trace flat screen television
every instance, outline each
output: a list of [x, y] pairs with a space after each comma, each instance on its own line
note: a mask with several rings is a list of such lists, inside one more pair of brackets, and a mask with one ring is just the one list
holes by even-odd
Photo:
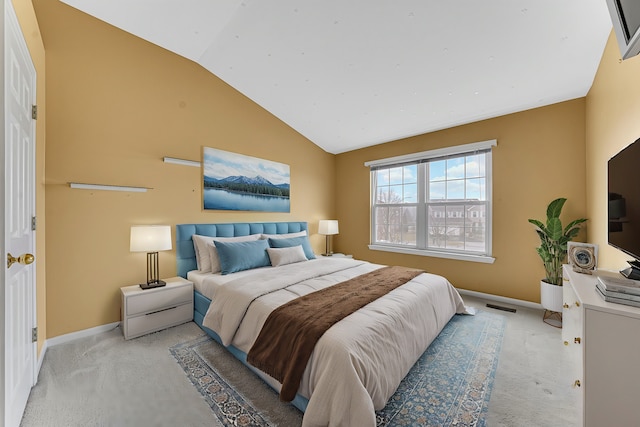
[[640, 188], [638, 184], [640, 180], [640, 138], [614, 156], [608, 162], [608, 243], [612, 246], [631, 256], [634, 260], [628, 261], [630, 267], [621, 271], [622, 275], [636, 280], [640, 279]]
[[627, 59], [640, 53], [640, 1], [636, 0], [606, 0], [611, 17], [613, 26], [623, 59]]

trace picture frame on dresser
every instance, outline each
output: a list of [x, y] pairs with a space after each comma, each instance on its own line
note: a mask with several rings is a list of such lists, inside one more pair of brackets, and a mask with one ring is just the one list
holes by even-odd
[[575, 272], [586, 274], [591, 274], [597, 269], [598, 245], [571, 241], [567, 243], [567, 258], [569, 264]]

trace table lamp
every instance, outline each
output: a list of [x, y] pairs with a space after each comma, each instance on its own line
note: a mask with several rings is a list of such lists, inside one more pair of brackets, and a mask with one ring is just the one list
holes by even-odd
[[171, 230], [170, 226], [162, 225], [145, 225], [141, 226], [132, 226], [130, 237], [130, 252], [147, 252], [147, 279], [146, 283], [139, 284], [142, 289], [147, 289], [165, 286], [165, 282], [159, 279], [158, 251], [172, 250]]
[[322, 235], [326, 235], [326, 252], [323, 256], [329, 256], [333, 255], [330, 244], [330, 236], [333, 235], [339, 234], [338, 220], [319, 220], [319, 226], [318, 233]]

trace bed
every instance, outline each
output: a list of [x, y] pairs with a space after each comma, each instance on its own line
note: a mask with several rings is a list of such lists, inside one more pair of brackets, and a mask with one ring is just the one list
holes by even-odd
[[[247, 362], [247, 356], [273, 310], [305, 296], [383, 271], [384, 266], [352, 259], [314, 256], [308, 243], [308, 226], [306, 222], [276, 222], [268, 223], [178, 224], [176, 228], [177, 270], [179, 275], [194, 282], [194, 320], [200, 327], [277, 391], [281, 391], [282, 383]], [[383, 296], [376, 299], [331, 326], [317, 341], [304, 370], [292, 404], [304, 412], [303, 426], [376, 426], [375, 411], [382, 409], [410, 368], [455, 314], [465, 312], [464, 303], [455, 288], [443, 277], [422, 272]], [[268, 241], [269, 260], [279, 266], [253, 265], [248, 251], [263, 247], [264, 243], [251, 243], [259, 240]], [[215, 249], [205, 261], [203, 244], [213, 240]]]

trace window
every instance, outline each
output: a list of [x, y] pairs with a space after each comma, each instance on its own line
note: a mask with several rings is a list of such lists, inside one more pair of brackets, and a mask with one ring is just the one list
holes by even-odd
[[374, 161], [365, 163], [371, 170], [372, 201], [371, 212], [371, 249], [486, 262], [494, 262], [491, 253], [491, 148], [498, 143], [493, 140]]

